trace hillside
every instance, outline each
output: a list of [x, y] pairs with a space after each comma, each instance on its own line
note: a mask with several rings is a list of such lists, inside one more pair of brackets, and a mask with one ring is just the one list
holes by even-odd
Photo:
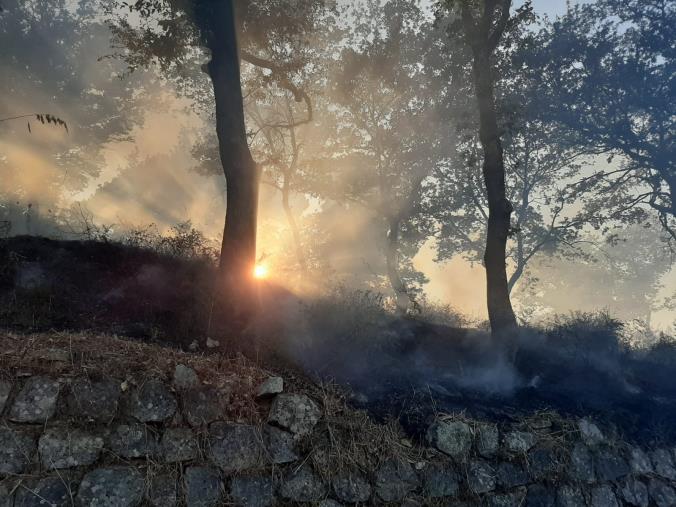
[[395, 421], [377, 425], [362, 412], [349, 409], [339, 392], [325, 386], [317, 386], [292, 373], [283, 378], [240, 357], [203, 356], [107, 336], [60, 333], [25, 335], [4, 332], [0, 337], [0, 506], [54, 505], [121, 506], [220, 505], [260, 506], [277, 505], [407, 505], [576, 506], [655, 505], [661, 507], [676, 505], [676, 458], [672, 447], [641, 448], [629, 445], [588, 419], [565, 419], [552, 412], [538, 412], [522, 418], [494, 424], [456, 414], [438, 414], [427, 429], [424, 443], [408, 441]]

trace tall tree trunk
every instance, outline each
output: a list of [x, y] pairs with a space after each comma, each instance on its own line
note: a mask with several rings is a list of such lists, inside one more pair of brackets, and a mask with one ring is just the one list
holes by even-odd
[[399, 220], [395, 218], [389, 219], [386, 249], [386, 266], [388, 278], [391, 286], [395, 294], [397, 309], [402, 313], [406, 313], [412, 302], [406, 286], [399, 273], [399, 250], [400, 224]]
[[220, 267], [227, 295], [243, 309], [251, 303], [252, 277], [256, 256], [257, 215], [260, 169], [251, 156], [247, 141], [241, 83], [239, 50], [237, 40], [237, 28], [233, 0], [207, 0], [203, 5], [205, 9], [200, 17], [202, 33], [206, 33], [207, 45], [211, 51], [211, 59], [207, 67], [213, 84], [216, 107], [216, 126], [220, 156], [226, 180], [226, 215], [220, 259]]
[[473, 48], [473, 67], [475, 91], [479, 109], [480, 131], [480, 141], [484, 151], [483, 174], [489, 208], [486, 246], [484, 260], [487, 277], [487, 296], [488, 312], [492, 330], [496, 334], [510, 333], [518, 326], [511, 303], [506, 270], [506, 245], [509, 235], [511, 215], [513, 208], [506, 196], [503, 150], [498, 127], [494, 93], [494, 80], [488, 44], [474, 44]]

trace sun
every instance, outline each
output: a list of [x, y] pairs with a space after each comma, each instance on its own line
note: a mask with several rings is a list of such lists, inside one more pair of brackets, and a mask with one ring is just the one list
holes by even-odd
[[267, 266], [259, 264], [255, 266], [254, 271], [254, 278], [259, 279], [264, 279], [268, 277], [269, 271]]

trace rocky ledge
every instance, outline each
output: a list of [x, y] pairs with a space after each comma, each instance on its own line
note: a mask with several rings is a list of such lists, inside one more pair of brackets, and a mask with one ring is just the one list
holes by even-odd
[[327, 507], [343, 505], [460, 506], [464, 505], [515, 506], [667, 507], [676, 505], [676, 450], [662, 445], [650, 449], [633, 446], [588, 419], [566, 420], [553, 413], [537, 413], [526, 419], [495, 425], [448, 413], [430, 422], [425, 442], [411, 443], [400, 433], [396, 421], [381, 426], [343, 404], [338, 393], [294, 381], [288, 386], [282, 378], [239, 359], [225, 360], [191, 355], [105, 337], [0, 335], [0, 507], [55, 506], [235, 506], [312, 505]]

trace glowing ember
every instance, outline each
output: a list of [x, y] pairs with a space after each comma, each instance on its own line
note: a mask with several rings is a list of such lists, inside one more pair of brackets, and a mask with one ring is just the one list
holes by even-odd
[[254, 269], [254, 277], [258, 279], [266, 279], [269, 273], [267, 266], [263, 265], [256, 265]]

